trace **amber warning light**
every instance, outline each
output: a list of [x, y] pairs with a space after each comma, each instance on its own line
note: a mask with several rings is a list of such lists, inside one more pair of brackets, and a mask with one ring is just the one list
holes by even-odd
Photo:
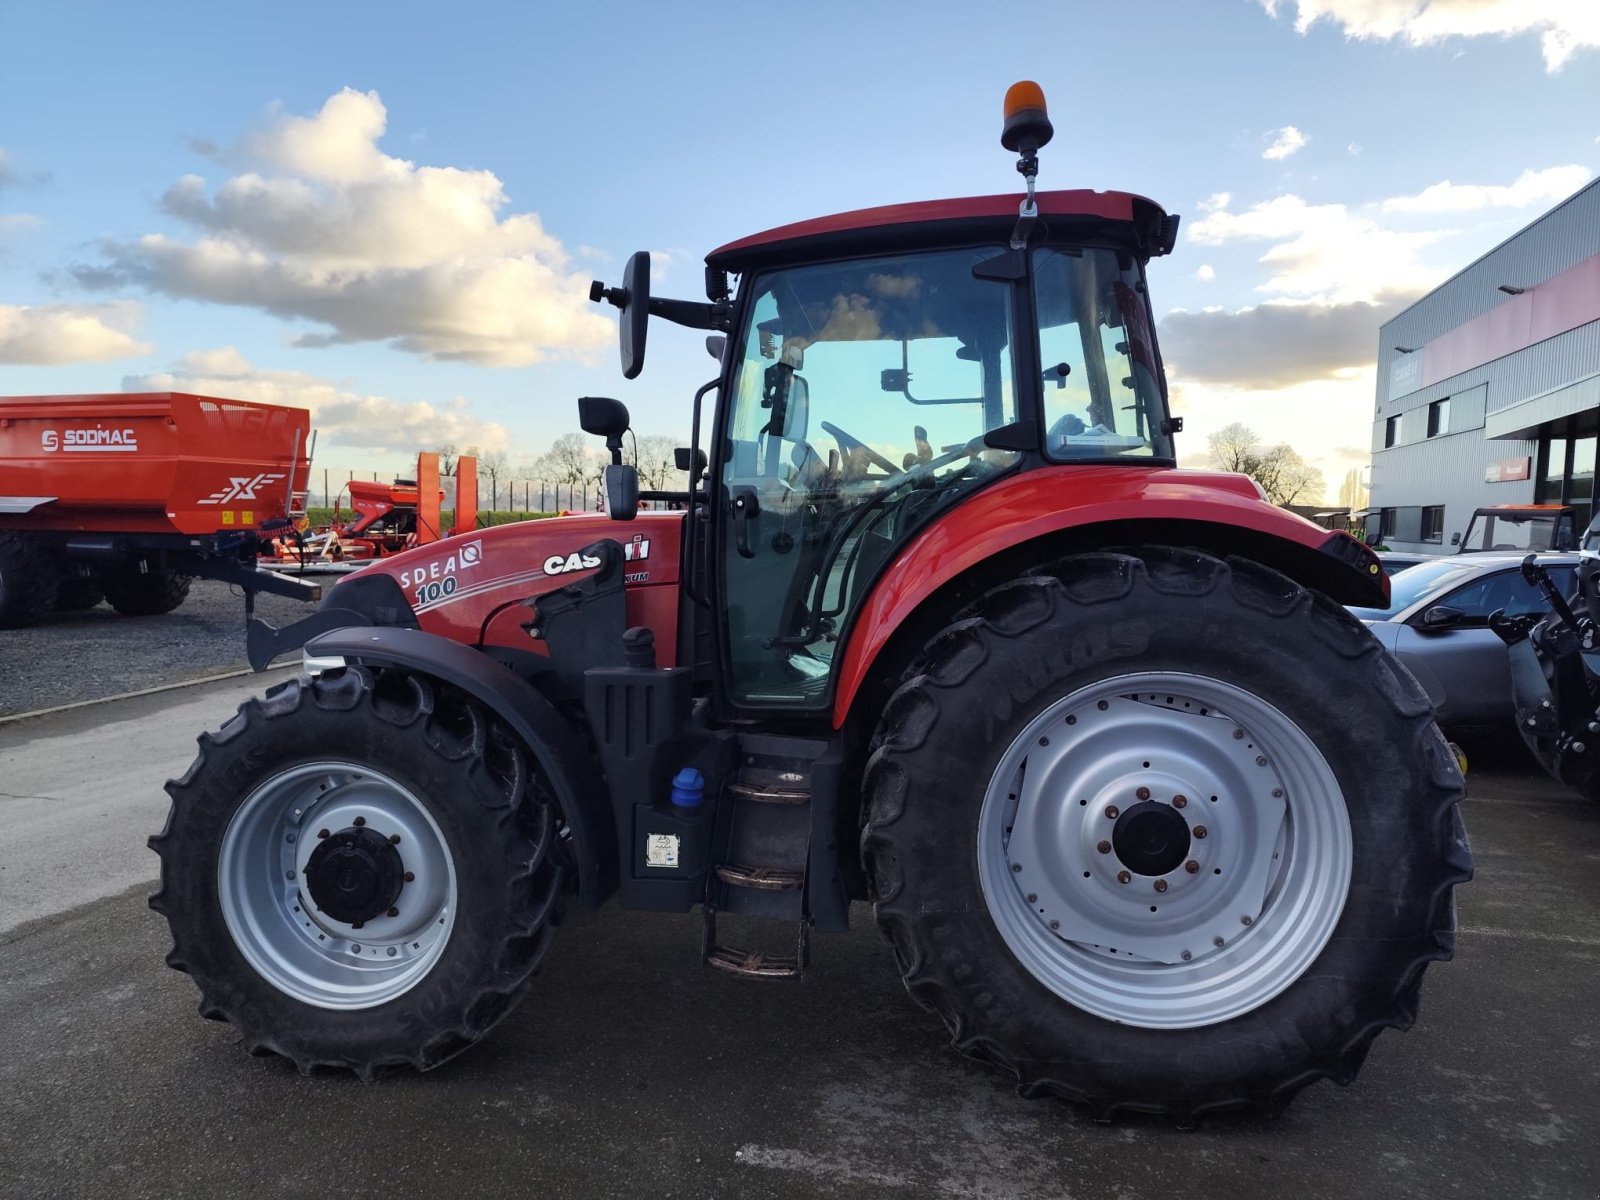
[[1053, 133], [1042, 88], [1034, 81], [1024, 80], [1013, 84], [1007, 91], [1004, 102], [1004, 124], [1001, 141], [1004, 148], [1028, 157], [1050, 141]]

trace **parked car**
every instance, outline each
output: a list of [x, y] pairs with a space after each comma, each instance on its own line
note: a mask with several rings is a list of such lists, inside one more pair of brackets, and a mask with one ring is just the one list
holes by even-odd
[[[1523, 580], [1518, 569], [1525, 554], [1485, 553], [1434, 559], [1395, 573], [1390, 580], [1392, 601], [1388, 609], [1350, 608], [1351, 612], [1365, 622], [1373, 634], [1415, 674], [1433, 700], [1440, 724], [1449, 729], [1465, 727], [1513, 727], [1513, 713], [1509, 661], [1506, 645], [1488, 628], [1488, 617], [1498, 609], [1510, 615], [1543, 611], [1548, 607], [1540, 591]], [[1548, 553], [1537, 556], [1563, 593], [1572, 591], [1577, 555]]]
[[1377, 557], [1386, 575], [1392, 576], [1405, 569], [1435, 560], [1437, 556], [1409, 552], [1377, 551]]

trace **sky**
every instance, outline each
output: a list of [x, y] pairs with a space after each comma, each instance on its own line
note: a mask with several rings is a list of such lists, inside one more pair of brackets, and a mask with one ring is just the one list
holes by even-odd
[[655, 294], [702, 298], [701, 259], [718, 244], [788, 221], [883, 203], [1018, 190], [1013, 157], [998, 146], [1003, 92], [1017, 78], [1042, 84], [1057, 134], [1041, 154], [1040, 187], [1133, 190], [1183, 216], [1176, 252], [1151, 264], [1151, 288], [1187, 463], [1204, 461], [1207, 433], [1241, 420], [1269, 442], [1287, 441], [1324, 471], [1333, 495], [1344, 472], [1367, 462], [1379, 323], [1589, 181], [1600, 161], [1600, 4], [1592, 0], [1158, 0], [959, 3], [660, 4], [419, 3], [107, 4], [5, 0], [0, 14], [0, 395], [184, 389], [312, 407], [322, 466], [399, 471], [419, 447], [472, 444], [527, 465], [575, 424], [578, 395], [613, 395], [630, 405], [638, 431], [687, 437], [691, 393], [715, 372], [698, 333], [656, 322], [643, 376], [625, 382], [618, 366], [614, 310], [587, 303], [590, 278], [616, 283], [632, 250], [653, 252]]

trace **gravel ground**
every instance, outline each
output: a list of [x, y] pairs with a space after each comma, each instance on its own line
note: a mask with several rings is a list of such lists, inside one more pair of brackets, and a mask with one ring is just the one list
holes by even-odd
[[[246, 667], [242, 593], [222, 582], [196, 579], [186, 603], [171, 614], [152, 617], [124, 617], [104, 603], [84, 612], [63, 614], [32, 628], [0, 631], [0, 716], [104, 697]], [[277, 626], [313, 612], [312, 605], [277, 596], [258, 595], [256, 614]], [[330, 587], [338, 577], [327, 576], [322, 586]]]

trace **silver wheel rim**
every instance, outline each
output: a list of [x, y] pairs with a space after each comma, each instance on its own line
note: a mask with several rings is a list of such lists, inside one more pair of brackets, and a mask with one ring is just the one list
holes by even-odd
[[[428, 974], [447, 945], [455, 916], [457, 887], [452, 855], [439, 826], [413, 793], [383, 773], [349, 762], [326, 761], [304, 764], [275, 775], [255, 789], [238, 808], [224, 834], [218, 864], [218, 888], [223, 917], [237, 948], [260, 976], [293, 999], [321, 1008], [363, 1010], [402, 996]], [[392, 915], [380, 914], [357, 928], [319, 911], [304, 884], [306, 867], [325, 830], [334, 833], [354, 827], [371, 829], [395, 844], [407, 875]]]
[[1007, 748], [988, 787], [979, 817], [978, 864], [987, 907], [1003, 939], [1025, 968], [1063, 1000], [1105, 1019], [1146, 1028], [1187, 1028], [1223, 1022], [1258, 1008], [1299, 979], [1327, 944], [1343, 910], [1352, 870], [1352, 837], [1344, 797], [1332, 770], [1310, 737], [1281, 711], [1246, 690], [1205, 676], [1159, 672], [1117, 676], [1080, 689], [1048, 706]]

